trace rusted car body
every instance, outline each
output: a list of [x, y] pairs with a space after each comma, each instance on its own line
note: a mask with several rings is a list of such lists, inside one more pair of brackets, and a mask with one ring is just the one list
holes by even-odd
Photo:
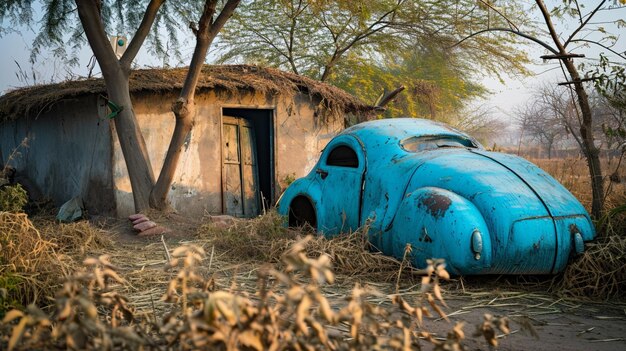
[[576, 198], [552, 177], [530, 162], [512, 155], [487, 151], [473, 138], [446, 125], [427, 120], [407, 118], [398, 118], [361, 123], [345, 130], [327, 145], [317, 164], [309, 174], [291, 184], [279, 200], [278, 211], [288, 218], [290, 227], [308, 223], [326, 237], [355, 230], [368, 223], [370, 243], [384, 253], [399, 258], [403, 257], [408, 243], [411, 247], [410, 257], [414, 266], [423, 267], [427, 258], [444, 258], [451, 273], [463, 275], [484, 274], [550, 274], [562, 271], [571, 256], [584, 251], [584, 242], [595, 238], [595, 230], [588, 213]]

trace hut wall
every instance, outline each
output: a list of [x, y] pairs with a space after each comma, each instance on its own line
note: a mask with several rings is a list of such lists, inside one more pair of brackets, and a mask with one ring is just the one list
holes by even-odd
[[[111, 145], [109, 123], [98, 110], [104, 108], [96, 96], [85, 96], [79, 98], [60, 101], [43, 111], [30, 111], [29, 115], [12, 121], [2, 122], [0, 129], [0, 148], [2, 160], [15, 167], [19, 178], [27, 178], [26, 182], [36, 187], [44, 197], [50, 197], [58, 207], [75, 196], [81, 197], [86, 208], [90, 213], [113, 214], [115, 205], [112, 191], [111, 160]], [[20, 146], [25, 138], [25, 144]]]
[[[226, 92], [209, 91], [197, 94], [196, 105], [195, 126], [185, 146], [176, 171], [169, 198], [174, 208], [185, 215], [222, 214], [222, 157], [221, 124], [222, 108], [252, 108], [273, 110], [274, 142], [274, 175], [275, 193], [276, 199], [287, 185], [286, 180], [293, 177], [297, 178], [306, 175], [316, 163], [321, 151], [331, 138], [344, 128], [342, 118], [331, 119], [322, 123], [316, 115], [316, 110], [319, 100], [312, 99], [307, 95], [286, 96], [257, 93], [238, 94]], [[158, 177], [174, 127], [175, 119], [170, 109], [177, 96], [172, 93], [135, 93], [134, 98], [134, 106], [138, 121], [146, 142], [154, 174]], [[126, 216], [134, 212], [130, 183], [116, 133], [113, 133], [113, 171], [116, 207], [118, 216]]]

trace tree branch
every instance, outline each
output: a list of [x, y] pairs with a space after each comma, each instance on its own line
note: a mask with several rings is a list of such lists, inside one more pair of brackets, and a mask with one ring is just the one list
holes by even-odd
[[[602, 0], [600, 3], [587, 17], [572, 33], [564, 43], [562, 46], [567, 47], [574, 37], [591, 19], [597, 12], [606, 1], [607, 0]], [[578, 3], [576, 0], [576, 4], [578, 7]]]
[[129, 70], [132, 62], [138, 53], [151, 29], [159, 9], [166, 0], [151, 0], [147, 7], [142, 20], [127, 48], [120, 60], [121, 65], [125, 70]]
[[212, 25], [210, 34], [214, 37], [219, 33], [226, 22], [232, 15], [239, 4], [241, 0], [229, 0], [224, 6], [222, 10], [215, 21]]
[[550, 34], [550, 35], [558, 49], [560, 54], [566, 54], [565, 48], [561, 42], [556, 31], [548, 10], [547, 9], [545, 3], [541, 0], [535, 0], [538, 5]]
[[193, 128], [194, 103], [195, 91], [209, 47], [226, 22], [232, 15], [241, 0], [228, 0], [218, 17], [213, 23], [212, 19], [215, 13], [218, 0], [205, 0], [204, 9], [198, 24], [198, 30], [196, 36], [196, 45], [185, 81], [178, 100], [171, 106], [176, 118], [175, 127], [159, 177], [150, 195], [150, 202], [152, 206], [162, 209], [167, 207], [167, 195], [172, 183], [185, 140]]
[[509, 25], [513, 29], [517, 31], [519, 31], [519, 28], [504, 14], [487, 1], [483, 0], [479, 0], [480, 2], [494, 11], [502, 17]]
[[76, 0], [79, 18], [81, 22], [89, 43], [96, 58], [102, 69], [103, 75], [119, 68], [117, 58], [111, 47], [109, 40], [105, 32], [100, 16], [99, 8], [94, 0]]
[[546, 43], [530, 35], [526, 34], [522, 32], [507, 28], [491, 28], [483, 30], [473, 33], [457, 42], [451, 47], [456, 47], [465, 41], [478, 35], [489, 32], [508, 32], [517, 35], [534, 42], [542, 46], [555, 55], [560, 53], [559, 52]]
[[198, 24], [198, 28], [196, 36], [196, 46], [190, 63], [188, 72], [180, 94], [179, 100], [183, 100], [186, 103], [193, 99], [196, 86], [202, 69], [203, 63], [206, 57], [206, 53], [213, 37], [211, 35], [211, 21], [216, 9], [217, 0], [206, 0], [202, 14]]
[[626, 55], [625, 55], [614, 50], [609, 47], [602, 44], [596, 41], [589, 40], [585, 39], [574, 39], [570, 41], [573, 42], [584, 42], [594, 44], [599, 46], [607, 50], [621, 58], [626, 60]]
[[403, 91], [405, 90], [405, 86], [401, 85], [399, 87], [387, 94], [382, 96], [380, 100], [376, 105], [378, 107], [383, 107], [395, 99], [395, 97]]

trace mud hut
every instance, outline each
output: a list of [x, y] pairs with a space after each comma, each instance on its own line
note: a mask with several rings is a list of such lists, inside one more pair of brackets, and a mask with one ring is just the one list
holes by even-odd
[[[306, 78], [274, 69], [245, 65], [228, 66], [205, 66], [197, 91], [195, 125], [186, 142], [169, 196], [172, 206], [177, 210], [188, 215], [225, 214], [246, 217], [257, 215], [263, 207], [272, 205], [290, 180], [302, 176], [312, 168], [325, 144], [345, 126], [347, 120], [357, 121], [371, 115], [372, 109], [341, 89]], [[134, 212], [130, 183], [106, 96], [106, 88], [102, 79], [86, 79], [14, 90], [0, 97], [0, 162], [10, 164], [45, 196], [51, 198], [57, 206], [74, 197], [80, 197], [89, 213], [124, 216]], [[154, 173], [159, 174], [175, 123], [170, 104], [177, 98], [187, 69], [145, 69], [131, 73], [130, 86], [135, 113], [147, 145]]]

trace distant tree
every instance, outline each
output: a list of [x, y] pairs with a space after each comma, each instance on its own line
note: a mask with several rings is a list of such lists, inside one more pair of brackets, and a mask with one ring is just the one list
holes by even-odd
[[497, 117], [496, 108], [487, 104], [480, 105], [472, 105], [464, 107], [456, 112], [451, 118], [450, 124], [455, 127], [471, 135], [484, 144], [495, 142], [495, 140], [508, 128], [508, 123], [502, 120]]
[[[562, 83], [571, 89], [572, 94], [576, 96], [577, 107], [576, 111], [580, 117], [580, 133], [583, 152], [587, 160], [591, 180], [592, 200], [592, 215], [598, 220], [603, 213], [604, 192], [602, 172], [599, 155], [599, 149], [595, 142], [593, 130], [594, 119], [585, 82], [594, 79], [581, 76], [580, 67], [574, 63], [574, 59], [582, 56], [569, 51], [572, 45], [579, 45], [576, 51], [584, 49], [581, 44], [598, 46], [616, 55], [615, 58], [626, 61], [626, 57], [621, 53], [612, 49], [611, 46], [616, 44], [619, 37], [608, 34], [602, 25], [591, 21], [599, 11], [606, 11], [614, 8], [617, 1], [611, 1], [605, 0], [597, 1], [590, 11], [583, 13], [585, 6], [576, 0], [564, 0], [557, 6], [549, 10], [543, 0], [536, 0], [535, 4], [543, 20], [545, 27], [544, 34], [534, 32], [534, 28], [526, 29], [525, 24], [518, 21], [503, 9], [495, 12], [509, 22], [507, 26], [495, 26], [489, 25], [481, 29], [477, 29], [458, 42], [463, 43], [469, 39], [500, 32], [507, 39], [511, 34], [531, 41], [542, 46], [549, 54], [541, 57], [545, 59], [554, 59], [559, 61], [567, 81]], [[563, 17], [569, 17], [578, 19], [579, 25], [567, 35], [563, 36], [557, 31], [554, 20]], [[588, 32], [594, 32], [603, 35], [600, 40], [589, 39]], [[623, 19], [616, 19], [612, 22], [618, 26], [623, 25]], [[606, 40], [612, 41], [612, 45], [605, 45]], [[622, 4], [626, 4], [626, 0], [619, 0]], [[486, 5], [487, 1], [479, 0]], [[546, 33], [549, 37], [543, 38]], [[552, 46], [547, 42], [552, 41]]]
[[562, 120], [563, 115], [561, 115], [562, 110], [555, 111], [554, 105], [543, 100], [537, 100], [533, 99], [517, 111], [515, 118], [525, 136], [529, 139], [537, 142], [545, 148], [548, 158], [551, 158], [554, 147], [567, 133]]
[[[130, 178], [136, 212], [152, 207], [162, 209], [167, 207], [166, 200], [184, 140], [192, 127], [193, 103], [195, 89], [206, 54], [212, 42], [238, 5], [240, 0], [227, 0], [218, 12], [218, 0], [189, 1], [142, 0], [129, 2], [118, 0], [103, 1], [97, 0], [65, 0], [36, 2], [21, 0], [0, 1], [0, 17], [3, 29], [0, 34], [11, 30], [11, 26], [40, 24], [38, 32], [33, 44], [32, 58], [36, 57], [42, 48], [49, 45], [58, 57], [72, 56], [67, 53], [66, 46], [75, 50], [86, 43], [90, 46], [99, 65], [107, 88], [108, 99], [119, 107], [114, 122]], [[145, 143], [135, 116], [129, 90], [129, 79], [132, 63], [148, 37], [151, 41], [151, 49], [158, 54], [167, 54], [157, 29], [164, 28], [173, 44], [177, 43], [176, 31], [180, 29], [179, 23], [188, 24], [192, 28], [196, 44], [186, 79], [179, 97], [172, 108], [176, 118], [176, 125], [160, 175], [156, 183]], [[109, 41], [109, 33], [131, 33], [131, 39], [125, 52], [118, 59]], [[43, 17], [35, 22], [34, 4], [40, 4], [43, 8]]]

